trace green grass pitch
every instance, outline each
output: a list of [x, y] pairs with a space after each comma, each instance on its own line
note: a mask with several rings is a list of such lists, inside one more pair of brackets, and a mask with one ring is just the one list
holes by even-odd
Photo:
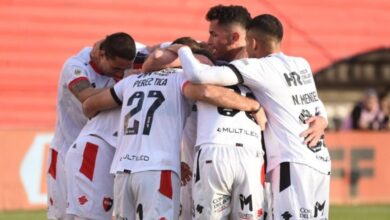
[[[331, 206], [329, 220], [368, 220], [366, 219], [373, 220], [390, 220], [390, 205], [370, 205], [366, 206]], [[20, 211], [4, 212], [0, 212], [0, 220], [46, 220], [46, 214], [45, 210], [38, 210], [36, 211]]]

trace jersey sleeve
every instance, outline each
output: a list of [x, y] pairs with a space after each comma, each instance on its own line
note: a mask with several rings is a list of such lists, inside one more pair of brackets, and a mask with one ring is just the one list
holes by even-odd
[[65, 82], [68, 88], [72, 87], [72, 85], [84, 80], [89, 81], [88, 74], [87, 76], [87, 71], [85, 67], [86, 66], [82, 64], [70, 63], [66, 63], [63, 70], [63, 76], [65, 80]]
[[326, 109], [322, 101], [320, 100], [319, 99], [318, 105], [316, 107], [316, 113], [314, 113], [318, 116], [319, 116], [323, 117], [328, 123], [328, 117]]
[[185, 90], [186, 84], [187, 86], [189, 82], [190, 84], [190, 82], [182, 72], [178, 73], [177, 74], [177, 82], [180, 87], [181, 94], [182, 93], [184, 93], [184, 88]]
[[235, 69], [235, 73], [240, 80], [240, 83], [249, 86], [254, 87], [258, 87], [262, 85], [266, 80], [264, 78], [265, 71], [264, 70], [258, 59], [250, 58], [245, 58], [247, 59], [243, 59], [232, 61], [229, 65], [230, 69]]
[[192, 52], [189, 47], [183, 47], [179, 49], [178, 53], [185, 75], [191, 83], [211, 84], [227, 86], [234, 85], [240, 83], [239, 78], [231, 67], [227, 66], [211, 66], [200, 63], [194, 56]]
[[123, 97], [125, 90], [126, 87], [125, 87], [128, 82], [129, 84], [130, 77], [127, 77], [121, 80], [113, 86], [110, 90], [110, 92], [113, 98], [117, 103], [118, 105], [122, 105]]

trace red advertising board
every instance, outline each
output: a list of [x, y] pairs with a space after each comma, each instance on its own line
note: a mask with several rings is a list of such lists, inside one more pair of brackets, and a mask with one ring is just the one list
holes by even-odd
[[[331, 153], [332, 163], [331, 194], [331, 203], [336, 204], [349, 204], [390, 203], [390, 133], [368, 133], [344, 132], [342, 133], [328, 133], [326, 136], [326, 143]], [[18, 131], [8, 131], [0, 131], [0, 146], [1, 150], [0, 159], [0, 210], [31, 209], [42, 208], [46, 208], [46, 176], [47, 166], [46, 162], [48, 147], [52, 137], [52, 132]]]

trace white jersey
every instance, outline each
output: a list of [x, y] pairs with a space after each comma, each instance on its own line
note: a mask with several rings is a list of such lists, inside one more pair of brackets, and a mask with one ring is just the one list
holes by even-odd
[[190, 115], [187, 117], [185, 125], [183, 132], [182, 143], [182, 161], [186, 162], [191, 168], [192, 169], [193, 162], [195, 154], [194, 150], [195, 144], [196, 146], [197, 128], [197, 106], [193, 103]]
[[264, 107], [266, 111], [269, 123], [268, 128], [264, 131], [266, 144], [266, 149], [268, 161], [268, 171], [276, 167], [279, 163], [287, 161], [306, 164], [322, 172], [326, 173], [330, 173], [330, 158], [328, 150], [322, 144], [315, 148], [310, 148], [304, 144], [304, 138], [298, 136], [309, 127], [303, 122], [310, 117], [325, 111], [323, 105], [318, 96], [312, 72], [308, 62], [302, 58], [286, 56], [282, 53], [278, 53], [261, 59], [247, 59], [231, 62], [237, 68], [243, 78], [243, 83], [251, 88], [256, 97]]
[[78, 81], [87, 79], [95, 88], [102, 88], [111, 86], [116, 82], [111, 78], [97, 73], [90, 64], [90, 53], [92, 49], [90, 46], [83, 49], [76, 55], [68, 59], [63, 66], [59, 80], [57, 98], [57, 116], [55, 133], [50, 147], [60, 152], [66, 153], [67, 150], [79, 134], [84, 125], [86, 124], [87, 120], [82, 111], [82, 107], [80, 102], [72, 93], [69, 89], [70, 86]]
[[317, 92], [311, 69], [307, 61], [302, 58], [287, 56], [282, 53], [278, 53], [259, 59], [251, 58], [238, 60], [231, 62], [229, 66], [213, 67], [202, 65], [192, 56], [191, 51], [187, 48], [180, 48], [179, 55], [186, 74], [191, 81], [196, 82], [226, 85], [241, 83], [249, 87], [264, 108], [266, 112], [268, 120], [268, 126], [264, 132], [268, 165], [267, 171], [272, 170], [282, 162], [293, 162], [305, 164], [314, 168], [321, 172], [328, 174], [330, 171], [330, 158], [329, 153], [322, 140], [316, 148], [310, 148], [304, 144], [304, 138], [298, 136], [309, 127], [303, 122], [311, 116], [318, 115], [326, 117], [326, 112], [322, 102], [319, 98]]
[[[259, 127], [250, 113], [233, 109], [227, 109], [209, 104], [205, 102], [197, 101], [198, 119], [198, 125], [196, 146], [199, 146], [203, 144], [217, 144], [224, 145], [247, 146], [259, 147], [261, 143], [260, 127]], [[232, 86], [231, 89], [244, 96], [253, 96], [249, 89], [243, 86]]]
[[180, 146], [185, 120], [189, 112], [189, 104], [185, 99], [182, 92], [182, 87], [187, 80], [180, 69], [167, 69], [161, 71], [146, 73], [135, 76], [130, 76], [117, 83], [111, 91], [113, 96], [119, 103], [123, 102], [120, 119], [120, 124], [118, 134], [118, 147], [111, 168], [111, 172], [115, 173], [123, 171], [138, 172], [152, 170], [171, 170], [180, 175]]
[[80, 132], [79, 137], [86, 135], [95, 135], [106, 141], [107, 143], [115, 148], [117, 147], [117, 139], [118, 135], [119, 121], [121, 109], [119, 107], [117, 108], [101, 112], [90, 120], [89, 119], [87, 123]]

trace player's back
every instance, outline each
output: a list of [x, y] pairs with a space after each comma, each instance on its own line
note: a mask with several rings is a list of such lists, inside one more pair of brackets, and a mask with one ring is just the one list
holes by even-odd
[[82, 129], [80, 132], [79, 137], [87, 135], [93, 135], [97, 136], [105, 141], [115, 148], [117, 147], [117, 140], [120, 115], [120, 111], [121, 111], [120, 107], [116, 108], [100, 112], [100, 113], [91, 119], [87, 121], [86, 125]]
[[186, 80], [180, 69], [167, 69], [160, 71], [141, 74], [137, 76], [131, 76], [123, 80], [114, 87], [115, 91], [122, 103], [119, 132], [119, 147], [115, 156], [111, 171], [113, 172], [127, 170], [131, 170], [131, 172], [137, 172], [149, 170], [173, 170], [179, 174], [180, 168], [180, 145], [185, 119], [189, 112], [189, 106], [182, 93], [182, 87]]
[[[261, 139], [260, 128], [259, 126], [249, 112], [240, 111], [235, 109], [227, 109], [215, 106], [201, 101], [197, 101], [198, 117], [198, 125], [196, 146], [199, 146], [203, 144], [212, 144], [229, 145], [257, 147], [261, 147]], [[247, 87], [241, 85], [229, 87], [237, 93], [249, 97], [253, 97], [253, 95]]]
[[321, 146], [317, 149], [311, 149], [303, 143], [304, 139], [298, 135], [309, 127], [303, 122], [311, 116], [318, 115], [320, 111], [324, 111], [323, 105], [318, 96], [313, 76], [308, 62], [303, 58], [288, 56], [281, 53], [277, 53], [266, 57], [258, 59], [252, 58], [232, 62], [239, 70], [243, 77], [244, 84], [250, 87], [254, 94], [266, 111], [269, 123], [265, 133], [265, 138], [268, 156], [270, 163], [268, 167], [269, 171], [282, 161], [287, 161], [304, 163], [308, 164], [321, 171], [328, 172], [330, 168], [329, 157], [328, 151]]

